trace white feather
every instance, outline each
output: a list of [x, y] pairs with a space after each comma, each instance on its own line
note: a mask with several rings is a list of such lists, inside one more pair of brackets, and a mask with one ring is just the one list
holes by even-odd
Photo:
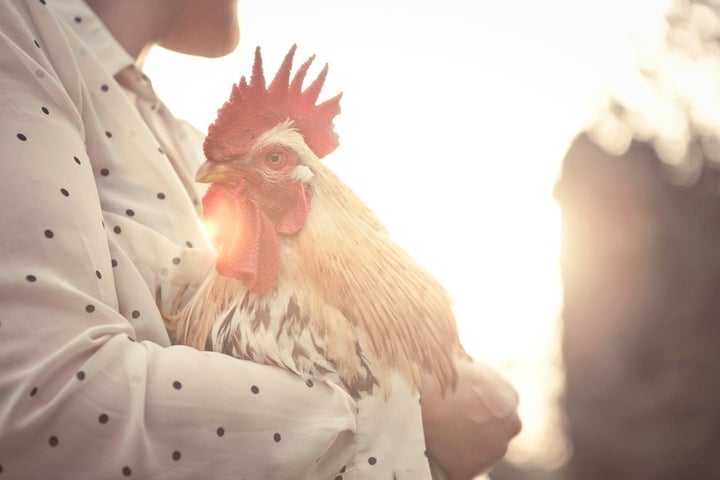
[[307, 166], [302, 164], [296, 166], [291, 173], [291, 179], [305, 183], [309, 183], [313, 180], [314, 175], [311, 169]]

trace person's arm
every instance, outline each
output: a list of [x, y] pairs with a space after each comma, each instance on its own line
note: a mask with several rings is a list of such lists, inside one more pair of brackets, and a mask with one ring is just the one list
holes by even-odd
[[422, 410], [426, 444], [430, 458], [437, 462], [450, 480], [468, 480], [488, 471], [505, 456], [510, 440], [521, 430], [521, 422], [517, 413], [518, 397], [513, 387], [493, 369], [479, 362], [459, 359], [457, 363], [459, 380], [456, 391], [442, 394], [439, 385], [432, 376], [426, 375], [424, 384]]
[[132, 326], [118, 311], [107, 237], [87, 155], [78, 126], [62, 114], [53, 99], [25, 95], [20, 85], [9, 86], [4, 77], [0, 82], [3, 109], [0, 137], [3, 165], [0, 190], [4, 211], [0, 220], [0, 465], [7, 478], [114, 478], [123, 476], [137, 478], [297, 478], [297, 472], [318, 470], [318, 476], [329, 476], [343, 467], [341, 454], [329, 462], [318, 461], [327, 450], [350, 453], [354, 421], [354, 403], [345, 392], [318, 383], [312, 388], [286, 371], [178, 346], [165, 348], [149, 342], [136, 342]]
[[150, 342], [135, 342], [133, 327], [118, 311], [107, 236], [82, 138], [75, 124], [59, 113], [58, 105], [49, 98], [34, 97], [15, 102], [23, 89], [0, 80], [3, 110], [0, 137], [3, 165], [0, 190], [4, 211], [0, 220], [0, 465], [7, 478], [167, 478], [297, 478], [297, 472], [318, 470], [318, 476], [328, 476], [342, 468], [342, 453], [328, 463], [322, 457], [327, 450], [350, 452], [355, 419], [353, 401], [343, 392], [318, 383], [312, 388], [286, 371], [182, 347], [163, 348]]

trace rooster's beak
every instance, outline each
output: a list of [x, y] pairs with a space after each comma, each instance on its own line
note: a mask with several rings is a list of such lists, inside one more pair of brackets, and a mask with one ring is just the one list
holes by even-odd
[[232, 166], [228, 163], [222, 163], [208, 160], [199, 168], [196, 174], [195, 180], [200, 183], [218, 183], [227, 178], [228, 174], [232, 172], [233, 170]]

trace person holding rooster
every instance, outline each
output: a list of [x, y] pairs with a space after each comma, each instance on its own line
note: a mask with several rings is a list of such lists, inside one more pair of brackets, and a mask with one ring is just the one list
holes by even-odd
[[[213, 268], [215, 253], [197, 213], [202, 192], [192, 179], [202, 159], [197, 152], [202, 136], [172, 115], [155, 94], [140, 65], [154, 44], [187, 54], [215, 57], [230, 53], [238, 43], [237, 0], [8, 0], [0, 13], [0, 93], [3, 97], [1, 137], [4, 173], [0, 193], [5, 200], [0, 241], [0, 474], [4, 478], [359, 478], [350, 460], [374, 441], [357, 434], [357, 409], [353, 397], [329, 383], [308, 383], [284, 370], [171, 343], [155, 295], [160, 289], [172, 299], [180, 292], [197, 290], [202, 274]], [[489, 469], [504, 456], [509, 441], [520, 430], [515, 390], [495, 372], [480, 363], [457, 359], [458, 389], [445, 393], [430, 375], [423, 382], [422, 421], [427, 452], [452, 479], [468, 479]], [[392, 450], [367, 458], [371, 465], [393, 457]]]

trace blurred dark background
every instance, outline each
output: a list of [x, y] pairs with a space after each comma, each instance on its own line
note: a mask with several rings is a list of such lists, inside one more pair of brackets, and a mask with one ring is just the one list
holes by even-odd
[[[566, 417], [565, 430], [570, 446], [567, 464], [554, 471], [531, 470], [505, 461], [491, 473], [494, 480], [706, 479], [720, 480], [720, 150], [719, 133], [713, 125], [720, 117], [711, 102], [720, 90], [720, 1], [674, 1], [667, 14], [668, 32], [664, 55], [637, 66], [653, 96], [643, 104], [609, 94], [607, 105], [593, 125], [575, 138], [566, 154], [554, 194], [562, 212], [563, 240], [560, 260], [564, 290], [562, 353], [567, 377], [561, 405]], [[705, 97], [693, 87], [693, 75], [714, 74], [714, 97]], [[668, 79], [668, 63], [685, 70], [690, 87], [684, 89]], [[659, 111], [672, 113], [670, 121], [656, 117]]]

